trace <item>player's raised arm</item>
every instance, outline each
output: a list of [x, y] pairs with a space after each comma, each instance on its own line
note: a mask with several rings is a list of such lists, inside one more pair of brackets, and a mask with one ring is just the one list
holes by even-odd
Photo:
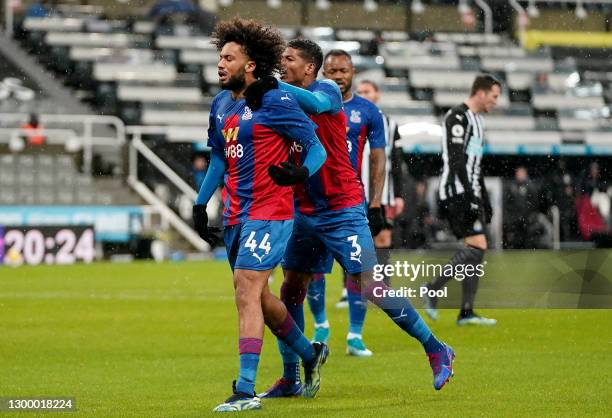
[[295, 95], [301, 108], [307, 113], [312, 114], [319, 114], [327, 112], [334, 113], [342, 110], [342, 102], [340, 89], [333, 81], [321, 80], [321, 88], [313, 92], [307, 90], [281, 81], [279, 81], [279, 88], [290, 92]]
[[[333, 99], [336, 95], [333, 91], [329, 92], [324, 90], [312, 92], [307, 90], [278, 80], [270, 75], [262, 78], [251, 84], [245, 94], [249, 107], [253, 110], [259, 109], [264, 94], [269, 91], [278, 88], [290, 92], [296, 97], [299, 104], [304, 112], [315, 115], [327, 112], [334, 113], [339, 112], [342, 108], [342, 101], [337, 99]], [[337, 93], [340, 94], [340, 89]]]
[[342, 103], [340, 90], [336, 84], [332, 82], [326, 82], [323, 88], [313, 92], [307, 90], [278, 80], [271, 76], [267, 76], [253, 83], [245, 93], [247, 103], [251, 109], [256, 110], [261, 106], [262, 97], [267, 91], [278, 88], [285, 91], [292, 93], [296, 98], [300, 107], [308, 114], [319, 114], [327, 112], [336, 113], [342, 109]]

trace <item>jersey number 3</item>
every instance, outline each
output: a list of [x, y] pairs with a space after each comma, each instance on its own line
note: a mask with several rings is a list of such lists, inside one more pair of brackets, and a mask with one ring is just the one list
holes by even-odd
[[353, 235], [348, 237], [347, 236], [347, 241], [351, 242], [351, 246], [353, 250], [353, 251], [350, 252], [350, 260], [359, 262], [361, 265], [361, 259], [360, 261], [362, 249], [358, 242], [357, 243], [358, 235]]

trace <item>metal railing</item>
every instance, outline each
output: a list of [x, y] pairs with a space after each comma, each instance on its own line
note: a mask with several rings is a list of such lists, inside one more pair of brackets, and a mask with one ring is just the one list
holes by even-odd
[[[78, 139], [83, 148], [83, 171], [90, 173], [92, 165], [94, 147], [115, 147], [119, 153], [126, 140], [126, 129], [122, 120], [114, 116], [84, 115], [50, 115], [44, 114], [38, 116], [40, 124], [44, 127], [39, 132], [43, 134], [48, 133], [58, 133], [65, 132], [67, 136], [63, 138], [59, 136], [51, 140], [55, 143], [65, 143], [72, 139]], [[24, 135], [24, 131], [20, 126], [28, 122], [29, 114], [11, 113], [9, 114], [0, 114], [0, 133], [7, 132], [10, 138]], [[71, 128], [55, 128], [45, 127], [45, 125], [65, 125]], [[110, 128], [114, 131], [114, 135], [107, 135]], [[101, 130], [105, 131], [104, 135], [99, 134]]]
[[193, 203], [197, 196], [196, 191], [186, 182], [152, 150], [142, 141], [142, 134], [166, 134], [169, 127], [135, 126], [128, 126], [127, 133], [131, 138], [129, 148], [128, 183], [143, 199], [156, 208], [163, 217], [194, 247], [201, 251], [210, 251], [210, 246], [200, 238], [198, 234], [176, 213], [139, 178], [138, 168], [139, 158], [143, 158], [157, 170], [189, 200]]

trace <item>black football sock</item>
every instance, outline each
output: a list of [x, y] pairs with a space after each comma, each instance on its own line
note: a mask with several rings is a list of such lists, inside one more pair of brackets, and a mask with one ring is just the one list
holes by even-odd
[[462, 304], [460, 316], [468, 316], [472, 314], [474, 302], [481, 274], [477, 266], [481, 264], [484, 257], [485, 251], [479, 248], [472, 247], [468, 247], [464, 250], [469, 252], [468, 261], [464, 264], [471, 264], [474, 268], [472, 269], [473, 273], [466, 276], [462, 282], [463, 295], [462, 300]]

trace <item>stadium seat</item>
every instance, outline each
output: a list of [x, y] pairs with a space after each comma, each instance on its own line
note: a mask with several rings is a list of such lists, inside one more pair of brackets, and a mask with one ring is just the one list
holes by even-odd
[[[509, 88], [513, 90], [531, 90], [536, 80], [534, 74], [531, 72], [508, 72], [506, 80]], [[546, 87], [553, 92], [565, 92], [568, 88], [568, 84], [571, 73], [560, 73], [552, 72], [546, 74]]]
[[506, 145], [510, 144], [521, 145], [560, 145], [562, 142], [562, 138], [560, 133], [556, 131], [521, 131], [519, 135], [513, 131], [497, 131], [491, 130], [487, 132], [487, 142], [494, 145], [495, 144]]
[[387, 115], [393, 120], [400, 126], [407, 124], [414, 123], [427, 123], [436, 124], [440, 123], [439, 119], [433, 116], [408, 115], [401, 113], [388, 113]]
[[196, 104], [204, 102], [202, 95], [201, 90], [196, 87], [155, 86], [145, 86], [139, 85], [119, 84], [117, 88], [117, 96], [120, 101], [129, 101], [155, 103], [189, 103]]
[[137, 34], [143, 34], [148, 35], [154, 32], [155, 28], [155, 23], [156, 22], [139, 20], [139, 21], [134, 22], [133, 28], [133, 32]]
[[336, 38], [340, 41], [359, 41], [366, 42], [375, 39], [375, 35], [374, 31], [362, 29], [357, 30], [345, 29], [338, 29], [335, 33]]
[[463, 90], [472, 83], [478, 72], [472, 71], [439, 71], [431, 70], [427, 71], [423, 70], [412, 70], [409, 75], [409, 81], [411, 86], [415, 88], [428, 88], [453, 90], [451, 89]]
[[486, 129], [495, 130], [513, 130], [528, 131], [536, 129], [536, 122], [534, 118], [530, 116], [509, 116], [493, 114], [491, 115], [487, 115], [485, 119]]
[[358, 55], [361, 47], [360, 43], [355, 41], [332, 41], [323, 41], [317, 42], [325, 55], [328, 52], [333, 49], [341, 49], [346, 51], [354, 57]]
[[466, 46], [459, 46], [457, 50], [460, 56], [495, 57], [512, 57], [521, 58], [527, 56], [527, 51], [519, 47], [515, 46], [498, 45], [494, 46], [484, 45], [470, 46], [464, 45]]
[[604, 101], [601, 96], [581, 97], [574, 96], [567, 94], [549, 93], [547, 94], [542, 94], [534, 95], [532, 99], [532, 104], [535, 109], [601, 109], [604, 105]]
[[121, 61], [123, 60], [133, 62], [149, 62], [153, 61], [155, 55], [153, 50], [148, 49], [128, 48], [113, 48], [107, 47], [91, 48], [74, 46], [70, 48], [69, 56], [70, 60], [77, 61], [93, 61], [97, 62], [108, 61]]
[[471, 33], [450, 33], [438, 32], [433, 35], [435, 40], [441, 42], [451, 42], [457, 44], [499, 44], [503, 41], [501, 35], [497, 34]]
[[596, 119], [588, 118], [582, 118], [563, 116], [559, 116], [558, 119], [560, 129], [564, 131], [588, 131], [595, 130], [599, 128], [599, 123]]
[[197, 36], [158, 36], [155, 44], [159, 49], [188, 50], [203, 50], [216, 51], [216, 50], [209, 37]]
[[201, 139], [204, 143], [206, 135], [206, 132], [208, 128], [208, 118], [206, 121], [202, 121], [202, 126], [177, 126], [169, 127], [166, 136], [169, 141], [178, 142], [190, 142], [196, 139]]
[[88, 47], [127, 48], [133, 45], [146, 41], [141, 35], [133, 35], [121, 33], [113, 33], [109, 34], [97, 33], [82, 33], [76, 32], [72, 33], [54, 32], [48, 32], [45, 36], [45, 43], [50, 46], [64, 46], [71, 47], [75, 46]]
[[44, 19], [36, 18], [25, 18], [23, 24], [24, 28], [28, 31], [49, 32], [80, 32], [84, 26], [84, 20], [80, 18], [49, 17], [48, 17]]
[[170, 110], [162, 110], [144, 109], [142, 116], [142, 123], [149, 125], [176, 125], [199, 126], [208, 121], [209, 113], [208, 111], [192, 111]]
[[302, 35], [307, 38], [314, 40], [315, 42], [324, 41], [333, 41], [335, 37], [335, 33], [333, 27], [303, 27], [302, 30]]
[[405, 41], [409, 39], [409, 34], [405, 31], [382, 31], [381, 36], [384, 41], [389, 42], [396, 42]]
[[520, 57], [522, 58], [510, 57], [485, 56], [481, 58], [481, 66], [484, 71], [495, 72], [505, 72], [509, 73], [514, 72], [531, 72], [533, 73], [542, 72], [551, 73], [554, 69], [554, 64], [552, 58], [548, 57]]
[[612, 125], [606, 131], [596, 132], [587, 132], [585, 135], [585, 143], [592, 145], [605, 145], [612, 149]]
[[[449, 108], [463, 102], [469, 95], [469, 91], [457, 92], [459, 91], [442, 91], [436, 90], [434, 93], [433, 104], [441, 108]], [[497, 109], [502, 110], [506, 109], [510, 107], [510, 102], [508, 96], [503, 94], [498, 98], [497, 105]]]
[[219, 60], [219, 53], [215, 50], [211, 50], [207, 49], [203, 50], [184, 49], [179, 52], [179, 62], [186, 64], [199, 64], [203, 65], [216, 66]]
[[144, 64], [129, 64], [131, 65], [108, 63], [102, 63], [98, 62], [94, 64], [93, 72], [94, 78], [98, 81], [126, 81], [133, 80], [166, 83], [176, 80], [177, 76], [177, 72], [174, 65], [168, 65], [160, 62], [156, 62]]

